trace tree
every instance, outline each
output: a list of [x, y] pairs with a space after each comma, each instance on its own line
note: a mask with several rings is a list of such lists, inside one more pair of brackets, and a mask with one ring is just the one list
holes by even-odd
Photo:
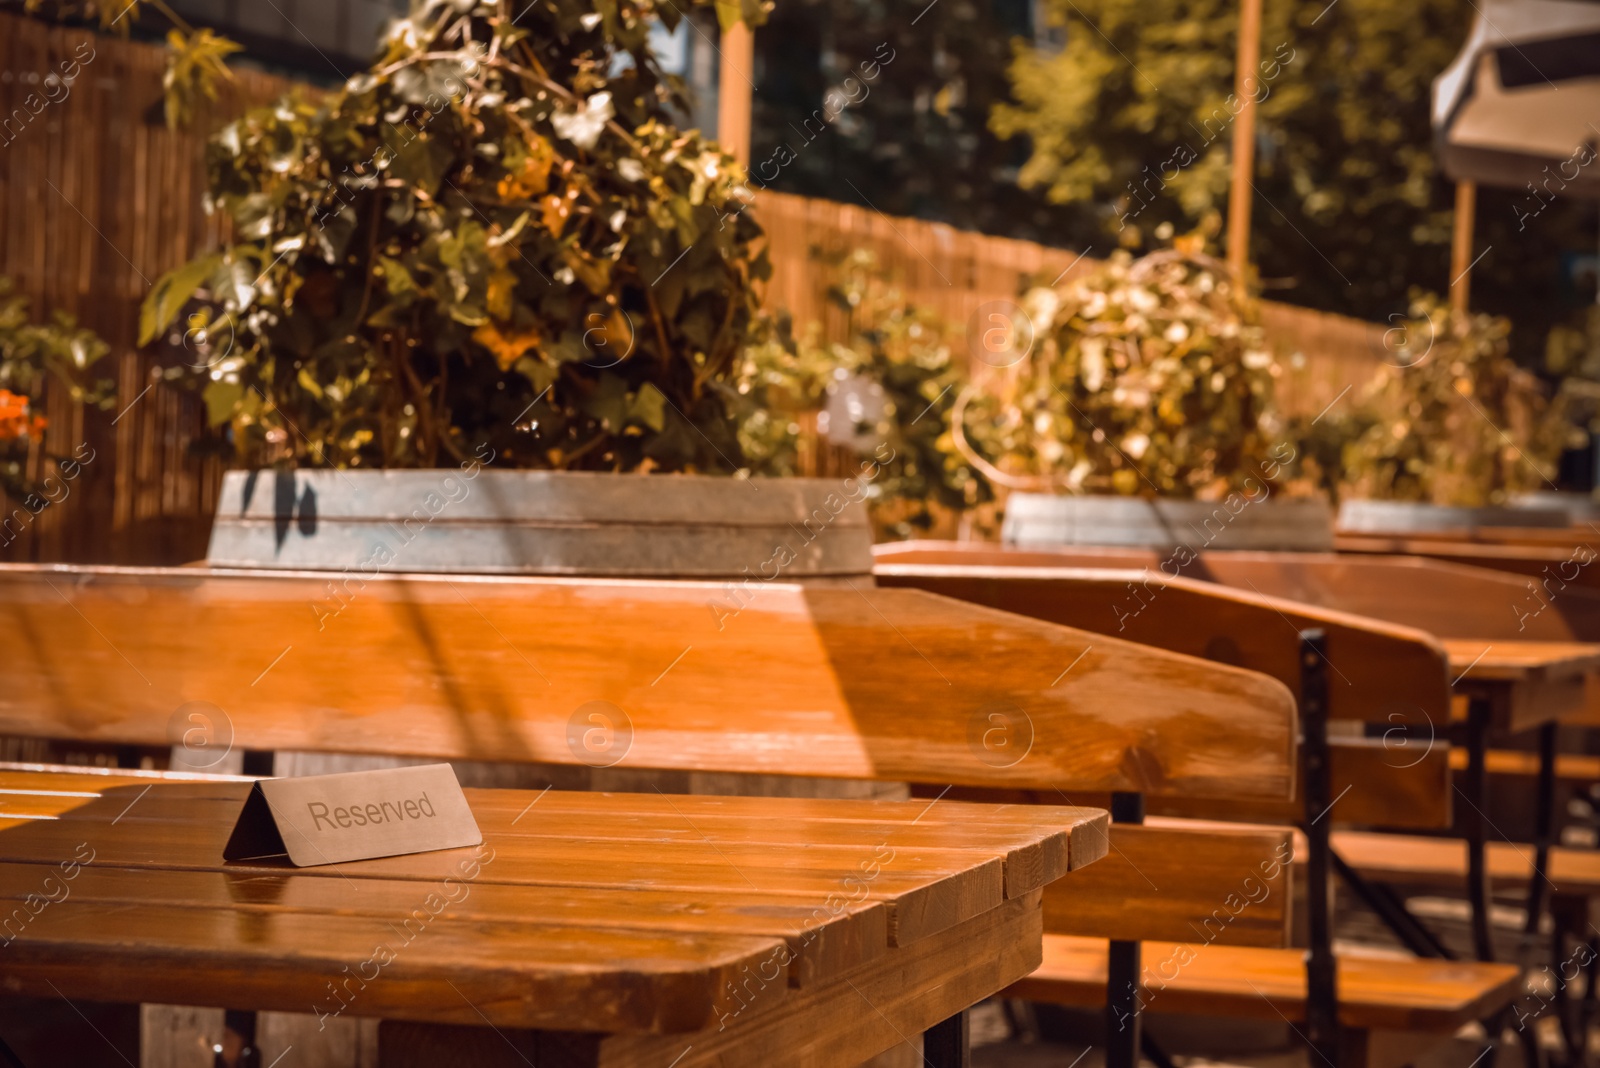
[[[1293, 302], [1376, 320], [1405, 307], [1409, 287], [1422, 282], [1441, 288], [1447, 276], [1450, 204], [1434, 161], [1429, 114], [1430, 81], [1459, 52], [1473, 9], [1452, 0], [1346, 0], [1324, 5], [1265, 0], [1261, 58], [1249, 93], [1257, 102], [1257, 156], [1252, 253], [1266, 288]], [[999, 135], [1028, 137], [1032, 152], [1019, 178], [1057, 203], [1093, 202], [1111, 239], [1138, 249], [1161, 222], [1183, 229], [1225, 208], [1230, 164], [1238, 0], [1046, 0], [1049, 19], [1065, 28], [1066, 46], [1057, 54], [1019, 46], [1010, 70], [1014, 102], [995, 107], [991, 124]]]
[[[142, 341], [185, 329], [203, 358], [211, 420], [230, 429], [240, 463], [399, 467], [432, 465], [491, 449], [501, 464], [567, 469], [728, 470], [739, 462], [730, 379], [758, 312], [756, 289], [768, 270], [738, 166], [715, 145], [673, 126], [669, 117], [683, 105], [681, 85], [662, 74], [647, 45], [650, 22], [682, 17], [671, 1], [626, 0], [593, 8], [515, 0], [423, 0], [390, 33], [374, 65], [320, 102], [295, 97], [252, 111], [214, 136], [208, 148], [209, 199], [232, 220], [233, 244], [164, 275], [145, 302]], [[752, 0], [742, 10], [718, 3], [724, 18], [756, 17], [761, 8]]]
[[1014, 182], [1015, 169], [1023, 160], [1022, 146], [1003, 142], [987, 129], [989, 109], [1007, 95], [1006, 70], [1013, 37], [1028, 32], [1027, 4], [1008, 0], [982, 4], [966, 0], [906, 0], [892, 4], [837, 0], [783, 0], [756, 38], [757, 66], [753, 113], [751, 178], [756, 185], [794, 194], [868, 205], [884, 213], [934, 219], [965, 229], [1069, 245], [1090, 231], [1092, 217], [1074, 205], [1056, 206]]

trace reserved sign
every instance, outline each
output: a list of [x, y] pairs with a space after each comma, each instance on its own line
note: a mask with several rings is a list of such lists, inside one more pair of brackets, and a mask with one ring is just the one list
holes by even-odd
[[226, 860], [245, 860], [287, 855], [292, 865], [304, 867], [478, 845], [483, 839], [451, 765], [437, 764], [321, 776], [259, 780], [254, 784], [223, 853]]

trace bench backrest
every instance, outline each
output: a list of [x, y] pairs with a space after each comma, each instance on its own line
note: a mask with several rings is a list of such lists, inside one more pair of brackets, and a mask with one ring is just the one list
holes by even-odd
[[1600, 571], [1579, 557], [1540, 576], [1524, 576], [1416, 557], [1318, 553], [1213, 552], [1179, 557], [1150, 550], [1113, 549], [1014, 550], [978, 543], [913, 542], [877, 548], [875, 558], [881, 563], [941, 563], [970, 565], [1141, 568], [1214, 582], [1238, 589], [1413, 627], [1441, 637], [1562, 641], [1600, 641], [1600, 594], [1576, 585], [1579, 575]]
[[239, 748], [324, 750], [516, 762], [607, 763], [611, 753], [623, 766], [1239, 798], [1282, 798], [1293, 790], [1295, 729], [1292, 696], [1282, 684], [1261, 675], [912, 590], [696, 583], [399, 575], [336, 577], [304, 573], [11, 565], [0, 567], [0, 649], [6, 649], [6, 686], [0, 689], [0, 733], [148, 745], [178, 741], [190, 702], [214, 704]]
[[[1443, 734], [1450, 719], [1450, 677], [1445, 649], [1427, 633], [1348, 614], [1170, 575], [1147, 567], [1142, 570], [879, 562], [875, 572], [878, 583], [887, 588], [913, 587], [1057, 623], [1093, 630], [1268, 673], [1292, 687], [1300, 684], [1300, 630], [1319, 627], [1326, 635], [1329, 716], [1384, 725], [1383, 739], [1335, 739], [1331, 754], [1334, 795], [1350, 799], [1336, 813], [1341, 821], [1413, 828], [1449, 827], [1450, 817], [1448, 746]], [[1152, 805], [1153, 809], [1215, 818], [1296, 820], [1302, 815], [1295, 803], [1198, 802], [1188, 799]]]

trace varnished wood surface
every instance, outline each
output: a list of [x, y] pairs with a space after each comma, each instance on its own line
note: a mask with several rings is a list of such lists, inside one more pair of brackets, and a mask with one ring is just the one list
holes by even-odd
[[[1089, 789], [1222, 797], [1282, 797], [1293, 780], [1293, 702], [1284, 686], [1260, 675], [910, 590], [809, 588], [756, 581], [741, 590], [707, 583], [593, 582], [465, 576], [374, 576], [329, 588], [329, 576], [311, 574], [0, 565], [0, 648], [7, 649], [7, 686], [0, 690], [0, 732], [135, 744], [167, 744], [182, 738], [185, 706], [205, 701], [238, 747], [381, 753], [508, 761], [583, 762], [583, 710], [601, 701], [624, 712], [633, 731], [618, 766]], [[995, 707], [1021, 710], [1037, 743], [1016, 763], [997, 761], [978, 742]]]
[[[1419, 558], [1318, 553], [1211, 552], [1190, 557], [1127, 549], [1014, 550], [983, 543], [914, 542], [875, 550], [879, 565], [960, 563], [966, 566], [1148, 568], [1152, 574], [1171, 572], [1237, 589], [1417, 628], [1445, 639], [1482, 638], [1474, 654], [1493, 642], [1600, 642], [1600, 594], [1573, 581], [1579, 571], [1595, 571], [1594, 565], [1569, 564], [1532, 578]], [[1554, 719], [1588, 723], [1600, 722], [1600, 678], [1579, 681], [1545, 678], [1520, 681], [1517, 691], [1497, 696], [1496, 723], [1507, 730], [1522, 730]]]
[[[248, 786], [240, 781], [149, 783], [100, 775], [0, 773], [0, 801], [11, 813], [0, 833], [0, 914], [8, 991], [116, 1001], [135, 989], [144, 1001], [305, 1012], [338, 1008], [327, 986], [373, 964], [378, 946], [393, 951], [378, 980], [350, 987], [348, 1014], [443, 1023], [619, 1033], [678, 1033], [706, 1029], [737, 1005], [729, 993], [755, 969], [766, 972], [761, 1010], [917, 944], [942, 938], [1010, 902], [1037, 901], [1040, 887], [1103, 852], [1106, 816], [1084, 809], [913, 802], [864, 802], [472, 790], [469, 794], [486, 846], [301, 870], [267, 862], [223, 864], [220, 852]], [[469, 875], [457, 866], [470, 856], [480, 861]]]
[[[1370, 878], [1407, 885], [1459, 888], [1467, 873], [1466, 845], [1460, 839], [1386, 835], [1341, 831], [1333, 834], [1333, 848], [1354, 868]], [[1567, 895], [1588, 896], [1600, 894], [1600, 851], [1557, 847], [1551, 850], [1547, 876], [1552, 892]], [[1488, 843], [1487, 863], [1492, 885], [1511, 891], [1525, 890], [1533, 872], [1534, 846], [1501, 841]]]
[[[1341, 1024], [1356, 1028], [1449, 1032], [1507, 1005], [1522, 992], [1521, 971], [1516, 965], [1417, 959], [1374, 958], [1340, 954], [1337, 981]], [[1141, 1003], [1151, 1012], [1299, 1021], [1305, 1016], [1306, 976], [1303, 951], [1239, 948], [1189, 942], [1182, 944], [1147, 942], [1142, 946], [1143, 984]], [[1104, 1003], [1107, 949], [1105, 940], [1047, 935], [1043, 963], [1034, 974], [1011, 989], [1010, 995], [1063, 1004], [1090, 1006]]]
[[1445, 639], [1444, 644], [1449, 653], [1451, 669], [1462, 679], [1514, 682], [1525, 680], [1556, 679], [1583, 675], [1600, 670], [1600, 644], [1541, 641], [1512, 641], [1484, 642], [1472, 639]]
[[[1042, 930], [1038, 891], [965, 923], [945, 937], [926, 939], [855, 969], [836, 983], [788, 993], [778, 1012], [761, 1005], [762, 988], [750, 988], [737, 1016], [725, 1018], [728, 1025], [680, 1035], [542, 1033], [502, 1029], [499, 1036], [482, 1028], [432, 1027], [385, 1021], [381, 1031], [385, 1053], [380, 1068], [602, 1068], [731, 1068], [748, 1065], [794, 1068], [872, 1068], [881, 1062], [863, 1063], [883, 1051], [915, 1048], [926, 1029], [1024, 977], [1041, 963]], [[893, 1064], [923, 1064], [919, 1054]]]
[[[1452, 826], [1452, 767], [1465, 751], [1448, 747], [1448, 727], [1395, 721], [1379, 738], [1330, 737], [1331, 818], [1335, 823], [1403, 830], [1442, 830]], [[1265, 802], [1155, 797], [1146, 803], [1150, 815], [1241, 823], [1299, 823], [1306, 817], [1299, 796], [1291, 800]], [[1053, 803], [1108, 808], [1112, 797], [1107, 793], [953, 788], [945, 794], [947, 798], [990, 803]], [[1117, 845], [1126, 827], [1113, 826], [1112, 842]], [[920, 787], [914, 793], [931, 798], [941, 791]], [[1201, 878], [1206, 878], [1204, 857], [1196, 857]], [[1491, 770], [1501, 774], [1504, 765], [1491, 764]]]
[[1278, 947], [1288, 945], [1293, 897], [1292, 875], [1293, 841], [1290, 829], [1153, 817], [1143, 825], [1112, 825], [1111, 850], [1095, 864], [1045, 888], [1045, 930], [1056, 933], [1119, 939], [1201, 940], [1222, 945]]
[[1568, 578], [1578, 571], [1576, 565], [1537, 580], [1488, 569], [1404, 556], [1368, 556], [1321, 553], [1208, 552], [1189, 560], [1142, 549], [1013, 550], [987, 543], [909, 542], [874, 547], [878, 563], [957, 564], [980, 566], [1143, 568], [1204, 580], [1271, 597], [1300, 602], [1403, 625], [1446, 638], [1573, 641], [1600, 641], [1600, 593], [1573, 585]]
[[1327, 635], [1330, 716], [1384, 722], [1397, 711], [1409, 720], [1447, 719], [1450, 675], [1444, 648], [1428, 633], [1384, 621], [1199, 580], [1173, 576], [1149, 567], [1118, 569], [1016, 565], [879, 562], [874, 573], [881, 587], [912, 587], [1048, 621], [1118, 637], [1270, 674], [1293, 690], [1300, 686], [1299, 630], [1320, 627]]
[[[1494, 570], [1513, 575], [1539, 578], [1570, 572], [1569, 583], [1593, 593], [1600, 593], [1600, 572], [1590, 566], [1600, 545], [1600, 538], [1585, 529], [1582, 537], [1575, 537], [1565, 530], [1540, 532], [1521, 531], [1499, 539], [1481, 531], [1477, 537], [1356, 535], [1341, 535], [1335, 538], [1335, 550], [1348, 555], [1405, 555], [1453, 564]], [[1587, 562], [1581, 567], [1570, 566], [1579, 560]]]

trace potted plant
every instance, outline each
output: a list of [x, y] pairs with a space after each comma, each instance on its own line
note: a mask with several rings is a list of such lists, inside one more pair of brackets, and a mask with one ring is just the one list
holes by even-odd
[[1483, 526], [1566, 526], [1567, 512], [1558, 508], [1510, 507], [1517, 496], [1548, 487], [1571, 428], [1534, 375], [1516, 366], [1507, 353], [1510, 324], [1505, 318], [1459, 312], [1427, 294], [1414, 299], [1409, 320], [1393, 329], [1395, 360], [1384, 364], [1366, 390], [1357, 411], [1346, 420], [1348, 439], [1343, 450], [1344, 491], [1339, 516], [1340, 528], [1354, 532], [1415, 532], [1455, 530]]
[[[281, 566], [693, 575], [735, 574], [771, 557], [775, 540], [814, 514], [836, 485], [751, 483], [726, 477], [746, 471], [736, 430], [735, 372], [759, 315], [758, 288], [770, 273], [739, 165], [716, 145], [671, 123], [687, 107], [678, 82], [662, 73], [647, 44], [652, 22], [677, 23], [680, 7], [637, 0], [602, 10], [510, 0], [473, 4], [425, 0], [392, 26], [374, 64], [323, 99], [291, 98], [247, 113], [209, 141], [209, 200], [231, 221], [232, 243], [161, 278], [144, 306], [143, 338], [182, 341], [199, 353], [210, 420], [230, 439], [238, 466], [223, 486], [210, 560]], [[845, 518], [842, 535], [794, 546], [789, 574], [859, 573], [868, 567], [865, 519]], [[717, 9], [736, 19], [760, 15], [754, 1]]]
[[1027, 292], [1013, 317], [1014, 336], [997, 350], [1005, 356], [957, 402], [957, 444], [994, 484], [1010, 488], [1002, 537], [1020, 545], [1069, 544], [1130, 545], [1172, 548], [1327, 548], [1331, 543], [1330, 515], [1323, 500], [1287, 494], [1298, 447], [1283, 434], [1272, 404], [1275, 384], [1281, 372], [1262, 335], [1257, 306], [1224, 265], [1202, 253], [1199, 238], [1191, 237], [1137, 260], [1122, 252], [1083, 279]]

